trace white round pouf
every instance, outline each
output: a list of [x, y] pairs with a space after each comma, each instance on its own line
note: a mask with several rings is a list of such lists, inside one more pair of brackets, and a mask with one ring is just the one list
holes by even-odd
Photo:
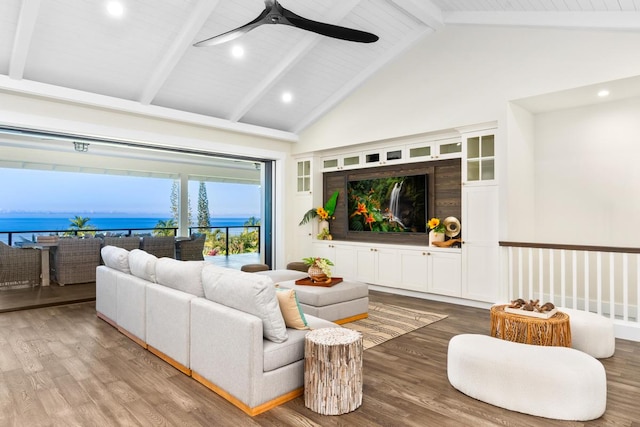
[[536, 416], [564, 420], [585, 421], [599, 418], [605, 412], [607, 396], [606, 372], [601, 362], [584, 352], [571, 348], [555, 346], [543, 346], [512, 342], [484, 335], [462, 334], [453, 337], [449, 342], [447, 364], [447, 374], [450, 384], [459, 391], [475, 399], [503, 408]]
[[309, 332], [305, 338], [304, 390], [305, 406], [313, 411], [323, 415], [338, 415], [350, 412], [358, 408], [362, 402], [362, 362], [363, 348], [362, 335], [358, 332], [343, 328], [322, 328]]
[[607, 358], [613, 356], [615, 351], [615, 336], [614, 323], [610, 318], [590, 312], [562, 307], [558, 307], [559, 310], [569, 315], [572, 338], [572, 348], [582, 351], [596, 358]]

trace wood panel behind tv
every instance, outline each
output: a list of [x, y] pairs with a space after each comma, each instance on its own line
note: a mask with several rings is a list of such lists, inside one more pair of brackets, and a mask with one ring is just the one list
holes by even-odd
[[444, 160], [386, 166], [330, 172], [323, 173], [323, 200], [326, 201], [337, 189], [340, 193], [337, 202], [335, 213], [335, 220], [331, 221], [330, 232], [335, 240], [359, 241], [411, 245], [428, 245], [428, 235], [424, 233], [412, 233], [356, 232], [348, 230], [349, 213], [347, 209], [347, 181], [409, 175], [427, 174], [428, 197], [427, 204], [427, 219], [437, 217], [442, 220], [449, 216], [454, 216], [462, 222], [461, 213], [461, 183], [462, 179], [461, 158]]

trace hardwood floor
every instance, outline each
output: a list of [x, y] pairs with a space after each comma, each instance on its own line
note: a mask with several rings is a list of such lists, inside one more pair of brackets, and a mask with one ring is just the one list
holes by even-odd
[[95, 289], [95, 282], [90, 283], [61, 286], [54, 282], [50, 286], [19, 289], [0, 289], [0, 313], [11, 311], [44, 307], [65, 304], [91, 301], [95, 301], [96, 296]]
[[352, 413], [335, 417], [318, 415], [305, 408], [302, 396], [252, 419], [224, 400], [140, 347], [95, 316], [95, 306], [93, 302], [2, 313], [0, 317], [0, 426], [114, 426], [283, 426], [640, 426], [640, 343], [618, 340], [615, 356], [602, 361], [607, 371], [608, 383], [607, 411], [601, 419], [585, 423], [565, 422], [534, 417], [505, 410], [471, 399], [451, 387], [446, 377], [446, 355], [449, 338], [460, 333], [488, 333], [489, 313], [485, 310], [374, 292], [370, 292], [372, 300], [446, 314], [448, 318], [364, 351], [364, 397], [362, 406]]

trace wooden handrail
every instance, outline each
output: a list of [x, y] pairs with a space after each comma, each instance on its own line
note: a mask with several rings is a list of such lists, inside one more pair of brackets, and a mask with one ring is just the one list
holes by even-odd
[[531, 248], [554, 249], [565, 250], [586, 251], [603, 252], [626, 253], [640, 253], [640, 248], [617, 247], [609, 246], [572, 245], [566, 244], [541, 243], [525, 242], [519, 242], [499, 241], [499, 245], [505, 247], [520, 247]]

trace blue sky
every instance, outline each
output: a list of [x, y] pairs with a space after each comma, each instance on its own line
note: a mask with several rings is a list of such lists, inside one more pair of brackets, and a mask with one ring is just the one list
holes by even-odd
[[[0, 212], [20, 211], [25, 212], [100, 212], [109, 213], [113, 212], [170, 215], [170, 199], [172, 180], [166, 179], [93, 174], [0, 168]], [[231, 216], [245, 217], [252, 216], [260, 217], [260, 186], [251, 185], [206, 182], [210, 214], [212, 217]], [[190, 182], [189, 189], [193, 215], [197, 215], [198, 182]]]

